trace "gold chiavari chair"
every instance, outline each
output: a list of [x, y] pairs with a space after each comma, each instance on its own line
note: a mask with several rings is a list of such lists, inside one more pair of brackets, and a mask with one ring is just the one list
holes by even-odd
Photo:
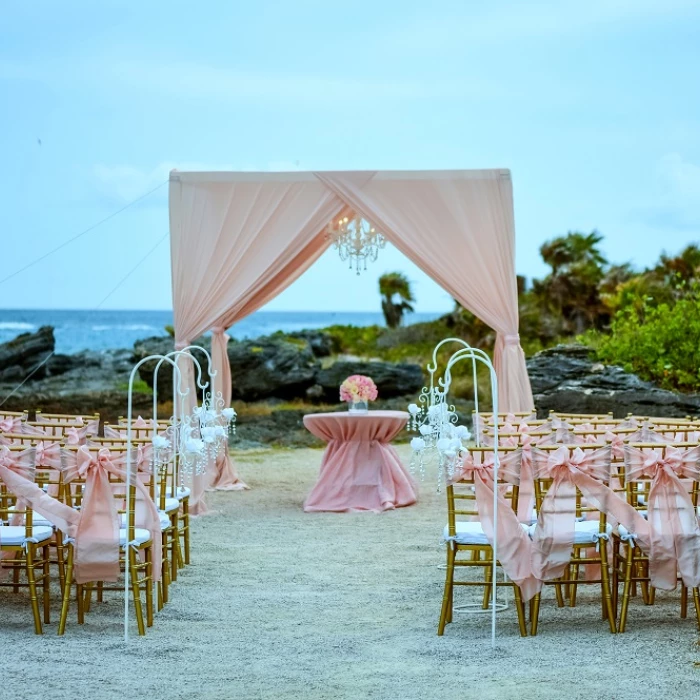
[[[50, 623], [50, 555], [49, 550], [54, 531], [53, 526], [35, 524], [33, 511], [28, 505], [17, 499], [4, 481], [0, 477], [0, 553], [12, 556], [2, 559], [2, 566], [12, 570], [12, 582], [0, 581], [0, 586], [12, 587], [14, 592], [18, 592], [20, 588], [28, 588], [36, 634], [43, 634], [42, 619], [39, 603], [39, 591], [41, 590], [43, 601], [43, 623]], [[2, 448], [11, 454], [11, 459], [15, 459], [30, 470], [34, 460], [34, 450], [23, 445], [12, 445]], [[20, 583], [20, 575], [23, 570], [26, 575], [26, 583]]]
[[[491, 596], [496, 594], [494, 588], [505, 587], [513, 589], [521, 636], [527, 636], [524, 608], [520, 589], [511, 581], [492, 581], [493, 551], [480, 522], [474, 486], [474, 474], [467, 472], [461, 479], [447, 485], [446, 492], [448, 511], [448, 522], [443, 531], [443, 538], [447, 545], [447, 563], [445, 584], [441, 611], [438, 628], [438, 635], [443, 635], [446, 624], [452, 622], [455, 586], [484, 587], [482, 609], [488, 609]], [[456, 567], [482, 569], [484, 576], [483, 581], [454, 581], [454, 575]], [[517, 506], [518, 487], [500, 478], [497, 483], [499, 487], [507, 487], [506, 498], [514, 512]], [[482, 448], [472, 447], [468, 450], [475, 463], [482, 463], [486, 454], [493, 454], [493, 448]], [[517, 452], [517, 447], [505, 447], [498, 450], [499, 456]], [[457, 520], [458, 517], [472, 520]]]
[[100, 418], [100, 413], [95, 413], [90, 415], [86, 414], [75, 415], [77, 414], [46, 413], [38, 409], [35, 412], [34, 422], [62, 423], [77, 424], [85, 424], [93, 422], [99, 424]]
[[614, 420], [613, 412], [593, 414], [569, 413], [554, 411], [550, 411], [549, 416], [551, 418], [558, 418], [562, 420], [583, 420], [587, 421], [598, 420]]
[[[636, 535], [619, 524], [613, 535], [614, 546], [612, 567], [614, 588], [622, 582], [623, 588], [618, 629], [621, 633], [625, 631], [629, 612], [629, 604], [637, 584], [641, 585], [643, 602], [647, 605], [653, 605], [655, 601], [655, 588], [651, 585], [649, 567], [650, 563], [648, 555], [636, 544]], [[629, 479], [626, 473], [624, 483], [627, 502], [646, 518], [653, 476], [649, 471]], [[670, 447], [679, 450], [697, 450], [698, 445], [697, 441], [686, 443], [676, 442], [672, 444], [654, 443], [632, 443], [628, 446], [633, 450], [664, 452]], [[691, 508], [690, 517], [697, 517], [700, 500], [700, 484], [697, 479], [685, 475], [679, 480], [690, 497]], [[688, 588], [680, 578], [680, 615], [682, 619], [687, 618], [688, 598]], [[700, 629], [700, 588], [694, 587], [693, 594], [697, 623]], [[628, 461], [631, 451], [625, 450], [625, 470], [629, 470]], [[672, 507], [683, 508], [682, 503], [677, 499], [673, 499]], [[617, 595], [614, 602], [617, 609]], [[695, 547], [700, 546], [700, 542], [696, 542]], [[624, 544], [624, 555], [621, 550]]]
[[26, 411], [21, 412], [9, 411], [0, 410], [0, 420], [13, 419], [19, 419], [23, 421], [27, 420], [28, 416], [28, 412]]
[[26, 425], [29, 430], [47, 437], [57, 437], [65, 440], [69, 440], [71, 434], [78, 435], [80, 440], [84, 441], [85, 437], [89, 435], [96, 435], [96, 430], [88, 424], [82, 423], [54, 422], [52, 421], [27, 421]]
[[[63, 438], [59, 436], [39, 436], [32, 434], [6, 434], [5, 437], [15, 446], [26, 449], [35, 448], [35, 483], [52, 497], [59, 497], [61, 492], [60, 453], [60, 448]], [[56, 550], [56, 556], [49, 562], [57, 567], [59, 581], [61, 592], [63, 592], [65, 580], [65, 558], [63, 542], [64, 534], [55, 528], [53, 524], [38, 513], [33, 513], [33, 526], [48, 527], [54, 529], [55, 533], [50, 546]]]
[[[557, 605], [564, 608], [564, 590], [570, 607], [576, 607], [577, 587], [582, 584], [600, 586], [603, 619], [607, 619], [612, 633], [616, 633], [616, 624], [612, 601], [608, 556], [606, 544], [612, 532], [612, 528], [607, 521], [607, 514], [590, 505], [579, 488], [575, 483], [574, 539], [571, 555], [563, 576], [544, 582], [555, 587]], [[561, 506], [555, 502], [548, 505], [551, 510], [542, 510], [555, 478], [539, 476], [536, 470], [534, 480], [536, 509], [539, 521], [530, 527], [530, 537], [534, 536], [536, 528], [541, 527], [544, 523], [543, 519], [554, 517]], [[576, 450], [591, 453], [601, 450], [607, 450], [607, 454], [601, 456], [601, 460], [605, 462], [606, 477], [600, 481], [602, 485], [609, 488], [612, 459], [612, 451], [610, 445], [602, 444], [575, 444], [565, 445], [556, 444], [552, 445], [538, 445], [533, 452], [538, 454], [532, 459], [539, 460], [539, 454], [564, 449], [568, 450], [570, 455]], [[538, 631], [541, 594], [536, 594], [530, 605], [531, 633], [534, 637]], [[592, 565], [600, 568], [600, 575], [595, 578], [580, 579], [581, 567]]]
[[[139, 471], [140, 478], [147, 486], [151, 499], [155, 503], [159, 513], [162, 537], [162, 577], [157, 586], [157, 604], [160, 611], [169, 600], [169, 584], [177, 579], [178, 539], [179, 510], [180, 506], [178, 499], [166, 498], [165, 484], [168, 472], [166, 464], [154, 469], [151, 461], [151, 468], [149, 472]], [[98, 447], [105, 447], [111, 450], [126, 450], [128, 444], [126, 438], [95, 438], [90, 440], [89, 444]], [[150, 437], [132, 438], [132, 447], [150, 448], [152, 444]], [[101, 601], [102, 587], [98, 587], [98, 600]]]
[[[147, 628], [153, 625], [153, 542], [151, 534], [148, 530], [136, 527], [136, 512], [137, 492], [135, 484], [137, 477], [135, 459], [132, 463], [133, 473], [128, 490], [124, 479], [109, 471], [108, 476], [120, 521], [124, 525], [119, 532], [119, 564], [122, 571], [129, 567], [129, 578], [139, 636], [144, 636]], [[69, 610], [75, 559], [75, 549], [73, 543], [67, 542], [66, 580], [58, 632], [59, 636], [64, 634]], [[85, 478], [79, 474], [63, 486], [64, 501], [73, 507], [83, 507], [85, 493]], [[78, 602], [78, 623], [83, 624], [84, 603], [88, 602], [93, 583], [80, 585], [76, 581], [76, 595]], [[67, 446], [62, 449], [65, 462], [69, 462], [69, 454], [85, 449], [96, 457], [103, 448], [99, 446]], [[123, 459], [126, 455], [126, 447], [110, 449], [110, 459]], [[103, 586], [103, 590], [123, 591], [122, 585]], [[145, 593], [146, 616], [144, 621], [141, 593]], [[64, 463], [64, 475], [67, 468]]]
[[[180, 483], [179, 466], [175, 458], [166, 465], [167, 473], [159, 484], [159, 508], [164, 509], [167, 503], [172, 503], [172, 499], [177, 499], [180, 505], [177, 526], [178, 540], [177, 557], [176, 561], [179, 568], [190, 564], [190, 523], [189, 502], [191, 490]], [[138, 419], [132, 419], [132, 435], [139, 438], [146, 438], [151, 439], [153, 435], [153, 427], [152, 420], [145, 421], [148, 425], [134, 425]], [[167, 420], [157, 420], [157, 426], [158, 434], [168, 438], [173, 443], [175, 438], [173, 425]], [[125, 438], [128, 425], [127, 419], [120, 417], [117, 427], [112, 429], [119, 432]], [[177, 568], [174, 573], [176, 578]]]

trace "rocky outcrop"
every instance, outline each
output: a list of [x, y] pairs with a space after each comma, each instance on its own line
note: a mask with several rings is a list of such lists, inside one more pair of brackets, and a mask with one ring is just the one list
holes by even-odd
[[397, 364], [379, 361], [339, 361], [319, 371], [316, 377], [316, 384], [322, 388], [324, 397], [329, 400], [337, 401], [340, 384], [349, 376], [355, 374], [363, 374], [371, 377], [377, 386], [379, 394], [382, 398], [416, 395], [424, 385], [424, 379], [421, 367], [417, 364], [401, 363]]
[[53, 328], [49, 326], [44, 326], [34, 333], [25, 333], [8, 342], [0, 344], [0, 382], [20, 382], [35, 370], [32, 376], [38, 379], [46, 375], [48, 370], [46, 365], [36, 369], [54, 350], [55, 342]]
[[[0, 345], [0, 400], [6, 410], [41, 409], [45, 412], [90, 413], [99, 412], [111, 420], [124, 413], [126, 409], [126, 388], [134, 359], [132, 350], [124, 349], [100, 351], [85, 351], [70, 355], [53, 354], [41, 368], [30, 376], [31, 371], [49, 355], [55, 347], [52, 327], [43, 327], [35, 333], [25, 334], [7, 343]], [[147, 408], [150, 404], [150, 395], [137, 391], [134, 395], [134, 405], [137, 410]]]
[[581, 345], [560, 345], [536, 354], [527, 361], [527, 365], [538, 414], [544, 417], [550, 410], [570, 413], [607, 413], [612, 411], [616, 417], [623, 417], [630, 413], [638, 415], [677, 417], [700, 414], [700, 397], [696, 394], [679, 394], [661, 389], [616, 366], [598, 363], [591, 359], [591, 349]]

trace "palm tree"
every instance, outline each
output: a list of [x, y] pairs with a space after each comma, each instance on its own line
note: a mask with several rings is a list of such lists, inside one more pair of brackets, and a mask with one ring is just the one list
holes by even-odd
[[559, 321], [561, 335], [579, 334], [588, 328], [603, 325], [608, 321], [598, 287], [605, 275], [607, 261], [597, 245], [602, 241], [602, 237], [596, 230], [588, 234], [577, 232], [570, 232], [565, 236], [558, 237], [542, 245], [540, 251], [543, 260], [551, 267], [552, 271], [545, 279], [533, 281], [532, 296], [537, 299], [542, 309]]
[[379, 290], [382, 297], [382, 310], [384, 314], [387, 326], [390, 328], [396, 328], [400, 326], [405, 312], [413, 312], [413, 307], [411, 303], [415, 301], [411, 288], [410, 283], [406, 276], [401, 273], [395, 272], [382, 275], [379, 279]]

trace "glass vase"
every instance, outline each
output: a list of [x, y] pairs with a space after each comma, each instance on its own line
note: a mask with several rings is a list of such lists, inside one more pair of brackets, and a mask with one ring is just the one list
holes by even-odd
[[353, 415], [364, 414], [368, 412], [368, 401], [354, 401], [348, 403], [348, 412]]

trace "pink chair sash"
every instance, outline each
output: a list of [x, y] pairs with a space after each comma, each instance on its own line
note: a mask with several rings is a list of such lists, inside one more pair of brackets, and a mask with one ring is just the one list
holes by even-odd
[[[61, 450], [63, 478], [68, 483], [79, 476], [85, 479], [85, 488], [75, 540], [75, 578], [78, 583], [93, 581], [116, 581], [119, 576], [119, 534], [120, 526], [118, 510], [109, 479], [110, 472], [125, 482], [127, 473], [120, 458], [116, 463], [110, 451], [104, 447], [97, 454], [82, 446], [78, 451]], [[136, 527], [145, 527], [152, 533], [154, 550], [153, 565], [154, 580], [159, 580], [161, 563], [161, 530], [156, 507], [144, 486], [138, 479], [134, 478], [133, 483], [141, 497], [136, 503]], [[133, 468], [136, 473], [136, 459]]]
[[4, 483], [9, 491], [17, 498], [17, 503], [22, 508], [27, 506], [50, 522], [57, 528], [69, 537], [74, 537], [76, 532], [80, 514], [46, 493], [34, 482], [35, 465], [35, 451], [33, 447], [21, 452], [13, 452], [3, 445], [0, 449], [0, 478]]
[[700, 586], [700, 528], [695, 508], [682, 478], [700, 481], [700, 447], [683, 450], [672, 446], [640, 449], [627, 445], [624, 449], [627, 482], [636, 481], [643, 477], [651, 478], [647, 507], [649, 534], [650, 579], [653, 585], [664, 590], [672, 590], [676, 587], [678, 572], [686, 586], [695, 587]]
[[536, 478], [552, 478], [552, 483], [542, 503], [537, 523], [532, 534], [533, 550], [533, 574], [541, 580], [552, 580], [563, 575], [570, 560], [574, 542], [576, 513], [576, 494], [578, 488], [593, 508], [610, 515], [633, 531], [644, 530], [646, 522], [635, 510], [605, 484], [610, 478], [612, 449], [609, 445], [593, 451], [586, 451], [576, 448], [570, 452], [569, 448], [563, 446], [555, 451], [549, 452], [533, 448], [533, 465]]
[[[531, 542], [519, 522], [509, 503], [499, 489], [497, 494], [498, 524], [498, 558], [505, 572], [521, 589], [524, 601], [529, 601], [541, 588], [541, 583], [533, 576], [531, 564]], [[488, 451], [483, 457], [483, 462], [479, 464], [475, 463], [471, 454], [467, 455], [459, 472], [453, 479], [453, 483], [473, 477], [477, 507], [482, 528], [486, 537], [492, 546], [494, 541], [493, 476], [494, 454]], [[514, 485], [519, 485], [521, 451], [499, 455], [499, 479]]]

